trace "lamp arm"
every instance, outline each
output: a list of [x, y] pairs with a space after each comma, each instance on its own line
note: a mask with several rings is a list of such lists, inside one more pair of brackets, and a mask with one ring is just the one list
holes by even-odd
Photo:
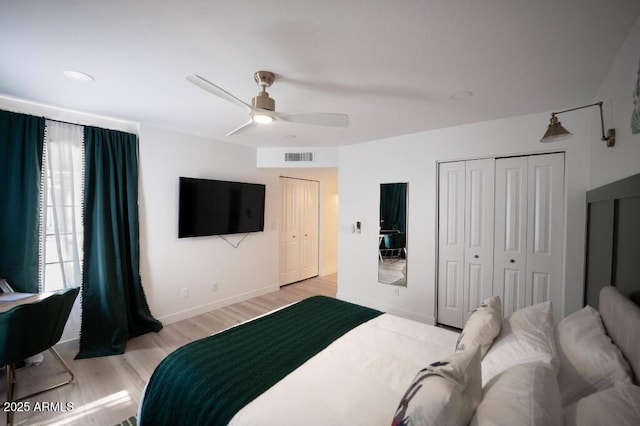
[[602, 141], [607, 141], [609, 146], [613, 146], [615, 139], [615, 130], [610, 128], [609, 132], [609, 136], [605, 136], [604, 122], [603, 113], [603, 103], [604, 102], [600, 101], [595, 103], [587, 105], [565, 110], [556, 112], [552, 112], [552, 117], [554, 117], [558, 114], [560, 114], [590, 107], [594, 106], [598, 106], [600, 110], [601, 126], [602, 137], [601, 138]]
[[602, 102], [600, 102], [599, 105], [600, 109], [601, 127], [602, 136], [601, 139], [603, 141], [607, 141], [609, 138], [605, 136], [604, 123], [603, 113]]
[[603, 103], [602, 101], [599, 102], [583, 106], [573, 108], [561, 111], [551, 113], [553, 114], [551, 115], [555, 115], [567, 112], [569, 112], [594, 106], [599, 106], [602, 111], [602, 107]]

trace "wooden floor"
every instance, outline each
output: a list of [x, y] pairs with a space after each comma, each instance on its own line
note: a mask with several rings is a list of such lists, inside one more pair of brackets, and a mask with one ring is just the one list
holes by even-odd
[[378, 265], [378, 282], [384, 283], [388, 284], [393, 283], [401, 279], [405, 276], [406, 269], [406, 260], [394, 258], [395, 259], [384, 258], [384, 260], [379, 260]]
[[[122, 355], [79, 360], [73, 359], [77, 352], [77, 342], [58, 345], [57, 349], [76, 375], [76, 380], [71, 384], [29, 400], [31, 412], [25, 413], [16, 413], [13, 424], [34, 426], [43, 425], [114, 425], [136, 414], [142, 390], [154, 369], [164, 357], [177, 348], [189, 342], [209, 335], [272, 310], [314, 295], [336, 296], [337, 278], [336, 274], [323, 277], [318, 277], [283, 287], [279, 291], [238, 303], [165, 326], [159, 333], [149, 333], [129, 341], [126, 353]], [[44, 361], [39, 367], [30, 367], [17, 370], [17, 396], [31, 393], [35, 389], [59, 382], [65, 379], [64, 371], [47, 350]], [[42, 402], [59, 403], [63, 406], [70, 402], [73, 406], [72, 411], [34, 411], [43, 408]], [[6, 374], [3, 370], [0, 379], [0, 401], [6, 401]], [[5, 424], [6, 416], [2, 412], [0, 424]]]

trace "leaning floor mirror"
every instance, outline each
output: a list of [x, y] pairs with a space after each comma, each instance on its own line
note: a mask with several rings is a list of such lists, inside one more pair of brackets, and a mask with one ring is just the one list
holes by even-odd
[[378, 282], [403, 287], [407, 287], [407, 229], [408, 183], [385, 183], [380, 185], [380, 214], [378, 248]]

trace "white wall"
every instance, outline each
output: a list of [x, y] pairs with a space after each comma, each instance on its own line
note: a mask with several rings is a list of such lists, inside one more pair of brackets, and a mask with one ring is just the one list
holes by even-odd
[[[437, 191], [436, 180], [437, 162], [463, 159], [566, 150], [566, 216], [566, 259], [565, 282], [556, 284], [564, 287], [565, 300], [561, 306], [555, 306], [555, 316], [559, 318], [580, 308], [582, 303], [585, 212], [585, 192], [588, 182], [589, 149], [588, 142], [589, 120], [579, 114], [563, 119], [563, 124], [576, 135], [567, 141], [549, 145], [538, 142], [545, 130], [551, 114], [537, 114], [460, 126], [349, 146], [340, 147], [339, 187], [340, 201], [340, 220], [338, 282], [338, 297], [433, 324], [436, 313], [436, 210]], [[380, 182], [409, 182], [407, 288], [399, 288], [399, 295], [395, 295], [396, 287], [377, 283], [378, 201]], [[362, 221], [362, 234], [352, 234], [348, 228], [357, 221]]]
[[612, 127], [616, 129], [617, 137], [615, 147], [607, 148], [604, 142], [600, 141], [600, 118], [595, 110], [590, 112], [592, 131], [593, 137], [590, 144], [591, 150], [591, 171], [589, 187], [591, 189], [635, 174], [640, 173], [640, 134], [632, 134], [630, 125], [633, 108], [632, 92], [639, 76], [640, 56], [640, 18], [638, 18], [626, 40], [623, 44], [603, 84], [598, 92], [596, 99], [604, 101], [605, 129]]
[[[152, 313], [166, 323], [196, 315], [227, 304], [273, 291], [278, 290], [277, 223], [279, 201], [278, 176], [273, 171], [256, 168], [256, 152], [255, 148], [194, 136], [147, 125], [140, 125], [140, 166], [141, 268], [142, 279]], [[178, 180], [179, 176], [241, 181], [266, 184], [265, 232], [251, 233], [236, 249], [218, 236], [177, 239]], [[189, 298], [180, 298], [181, 288], [189, 288]], [[236, 245], [242, 236], [225, 237]], [[219, 290], [213, 292], [213, 285], [217, 281]]]

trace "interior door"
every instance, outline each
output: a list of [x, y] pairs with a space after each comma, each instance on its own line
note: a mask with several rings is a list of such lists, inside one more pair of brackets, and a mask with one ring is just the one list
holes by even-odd
[[300, 280], [301, 273], [300, 268], [300, 257], [299, 218], [300, 192], [297, 180], [288, 178], [280, 177], [280, 183], [281, 205], [280, 211], [279, 242], [279, 277], [280, 285], [291, 283]]
[[459, 328], [463, 327], [464, 307], [463, 286], [464, 280], [465, 212], [465, 161], [460, 162], [442, 163], [439, 166], [439, 215], [438, 235], [439, 245], [438, 272], [438, 322], [444, 324]]
[[280, 221], [279, 278], [280, 285], [284, 285], [312, 277], [318, 275], [319, 267], [318, 249], [319, 245], [319, 182], [285, 177], [280, 177], [281, 202]]
[[465, 323], [471, 312], [481, 304], [484, 299], [491, 296], [493, 292], [494, 244], [494, 185], [495, 159], [470, 160], [465, 162], [465, 230], [463, 302], [464, 306], [463, 324]]
[[527, 211], [528, 199], [527, 194], [528, 186], [527, 157], [497, 158], [495, 165], [495, 240], [493, 294], [499, 295], [502, 301], [504, 314], [506, 316], [517, 310], [530, 304], [527, 297], [526, 283], [527, 259], [526, 253], [527, 247]]
[[318, 251], [318, 242], [319, 204], [318, 200], [319, 188], [319, 182], [315, 181], [300, 181], [301, 197], [299, 228], [300, 240], [300, 279], [306, 279], [318, 275], [319, 266]]

